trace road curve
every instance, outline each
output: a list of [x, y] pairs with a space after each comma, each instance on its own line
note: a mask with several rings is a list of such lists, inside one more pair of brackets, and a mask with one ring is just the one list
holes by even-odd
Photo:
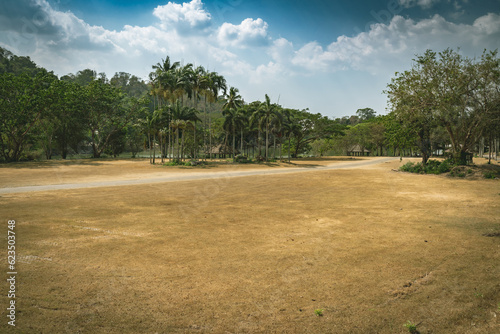
[[311, 167], [306, 167], [282, 168], [271, 170], [253, 170], [239, 171], [235, 170], [231, 171], [198, 173], [182, 175], [167, 175], [163, 177], [146, 178], [142, 179], [116, 180], [89, 182], [45, 185], [0, 188], [0, 194], [10, 194], [32, 192], [37, 192], [59, 190], [77, 189], [106, 187], [136, 185], [157, 183], [215, 179], [264, 175], [286, 174], [339, 169], [359, 168], [391, 161], [399, 159], [394, 157], [387, 157], [383, 158], [372, 158], [368, 160], [364, 160], [352, 162], [343, 162], [325, 166]]

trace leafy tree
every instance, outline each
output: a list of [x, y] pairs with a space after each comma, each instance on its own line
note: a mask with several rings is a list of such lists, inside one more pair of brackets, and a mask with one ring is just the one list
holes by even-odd
[[425, 164], [430, 154], [431, 133], [435, 127], [443, 127], [449, 135], [453, 157], [456, 163], [466, 164], [467, 152], [471, 151], [494, 112], [494, 101], [498, 98], [500, 82], [500, 66], [496, 51], [490, 52], [485, 51], [479, 61], [467, 58], [452, 50], [448, 49], [438, 54], [430, 50], [426, 51], [424, 55], [417, 57], [411, 70], [396, 74], [389, 85], [387, 92], [391, 108], [396, 117], [418, 135], [423, 162]]
[[33, 141], [35, 128], [40, 119], [46, 114], [47, 108], [51, 103], [50, 99], [49, 88], [58, 78], [54, 75], [44, 70], [40, 70], [35, 77], [31, 77], [26, 73], [17, 76], [9, 73], [0, 74], [0, 154], [5, 161], [19, 161], [27, 144]]
[[0, 74], [5, 73], [11, 73], [15, 75], [19, 75], [25, 73], [29, 76], [34, 77], [41, 69], [28, 57], [14, 55], [12, 52], [0, 47]]
[[117, 89], [106, 83], [101, 80], [95, 80], [90, 83], [86, 89], [87, 107], [85, 117], [87, 128], [90, 133], [91, 139], [91, 144], [94, 158], [99, 158], [104, 151], [111, 142], [129, 123], [131, 119], [131, 112], [123, 107], [123, 96]]
[[364, 122], [375, 118], [376, 116], [376, 112], [371, 108], [365, 108], [361, 109], [356, 110], [356, 114], [360, 122]]
[[110, 84], [115, 87], [120, 89], [130, 97], [140, 98], [149, 92], [147, 84], [137, 77], [128, 73], [124, 72], [119, 72], [114, 75], [110, 80]]

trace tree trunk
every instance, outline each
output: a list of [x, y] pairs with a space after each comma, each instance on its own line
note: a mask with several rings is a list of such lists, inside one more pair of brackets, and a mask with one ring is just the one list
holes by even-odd
[[291, 134], [288, 139], [289, 144], [288, 149], [288, 161], [290, 164], [291, 160]]
[[182, 133], [181, 154], [181, 160], [184, 161], [185, 161], [184, 146], [185, 134], [183, 129]]
[[153, 136], [153, 164], [155, 164], [156, 153], [155, 149], [156, 133]]
[[241, 149], [240, 150], [243, 155], [243, 128], [241, 131], [241, 138], [240, 142], [241, 140], [240, 145]]
[[233, 163], [235, 159], [235, 130], [233, 125], [233, 153], [232, 151], [233, 155]]
[[151, 154], [152, 150], [151, 152], [152, 147], [151, 146], [151, 135], [150, 131], [148, 131], [148, 135], [149, 151], [149, 156], [150, 164], [152, 164], [152, 156]]
[[488, 160], [488, 164], [491, 164], [492, 153], [493, 147], [493, 139], [491, 134], [489, 140]]
[[261, 156], [261, 152], [260, 137], [260, 128], [258, 131], [257, 143], [258, 145], [258, 154], [260, 158]]
[[194, 152], [193, 157], [196, 161], [198, 159], [197, 156], [197, 148], [196, 133], [197, 133], [196, 130], [196, 121], [194, 124], [194, 143], [193, 148], [194, 146]]
[[265, 146], [266, 144], [265, 151], [265, 159], [267, 163], [268, 160], [268, 133], [269, 125], [266, 121], [266, 135]]
[[274, 138], [273, 153], [273, 160], [277, 159], [276, 158], [276, 153], [275, 155], [276, 151], [276, 136], [274, 136], [273, 140]]

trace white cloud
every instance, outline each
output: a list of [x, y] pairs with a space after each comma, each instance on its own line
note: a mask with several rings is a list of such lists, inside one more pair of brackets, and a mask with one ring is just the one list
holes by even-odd
[[[142, 27], [126, 25], [118, 31], [90, 25], [72, 13], [57, 11], [45, 0], [19, 0], [21, 10], [7, 20], [7, 14], [0, 13], [0, 44], [16, 53], [31, 56], [34, 61], [60, 75], [88, 68], [111, 75], [119, 71], [126, 71], [145, 78], [151, 70], [151, 66], [167, 55], [172, 59], [202, 65], [225, 76], [231, 86], [239, 87], [245, 100], [262, 99], [265, 93], [281, 95], [283, 101], [294, 101], [292, 107], [306, 107], [310, 105], [315, 112], [330, 112], [319, 108], [326, 97], [339, 101], [351, 94], [354, 101], [357, 93], [337, 93], [343, 89], [351, 91], [367, 91], [363, 95], [365, 100], [373, 99], [381, 105], [383, 98], [380, 93], [394, 72], [408, 69], [415, 54], [422, 54], [428, 48], [439, 51], [448, 47], [455, 48], [460, 47], [462, 53], [469, 56], [480, 55], [483, 49], [495, 49], [499, 47], [500, 33], [500, 16], [492, 13], [478, 18], [471, 24], [455, 24], [438, 15], [419, 21], [396, 16], [384, 23], [374, 24], [366, 31], [352, 37], [336, 36], [328, 46], [312, 40], [298, 46], [285, 38], [272, 39], [268, 32], [268, 24], [262, 19], [247, 18], [239, 24], [223, 23], [218, 27], [212, 26], [210, 13], [205, 10], [200, 0], [195, 0], [182, 4], [169, 3], [155, 8], [152, 14], [160, 19], [160, 23]], [[430, 5], [435, 2], [413, 1], [415, 5]], [[375, 103], [374, 108], [382, 112], [383, 107]]]
[[385, 73], [399, 64], [406, 64], [418, 53], [422, 53], [427, 49], [442, 51], [445, 47], [456, 48], [460, 47], [462, 52], [474, 55], [479, 45], [483, 49], [497, 49], [500, 36], [500, 16], [495, 14], [489, 14], [477, 19], [473, 25], [456, 24], [447, 21], [439, 15], [418, 22], [398, 16], [393, 18], [389, 25], [379, 24], [373, 25], [370, 31], [361, 33], [353, 37], [341, 36], [334, 42], [324, 48], [316, 42], [310, 42], [295, 52], [292, 63], [298, 66], [303, 66], [309, 70], [322, 71], [334, 71], [348, 68], [365, 71], [375, 74]]
[[268, 24], [260, 18], [256, 19], [247, 18], [238, 25], [234, 25], [230, 23], [223, 23], [218, 31], [218, 39], [221, 44], [227, 46], [233, 46], [245, 48], [251, 46], [263, 46], [269, 44], [269, 39], [267, 34]]
[[491, 35], [498, 34], [500, 31], [500, 16], [496, 14], [490, 13], [485, 16], [480, 17], [476, 19], [473, 25], [473, 26], [477, 32], [481, 33], [483, 35]]
[[406, 8], [410, 8], [412, 7], [419, 6], [425, 9], [431, 8], [433, 5], [441, 1], [439, 0], [399, 0], [400, 4]]
[[161, 20], [161, 28], [165, 30], [174, 29], [184, 32], [193, 31], [193, 29], [198, 30], [203, 30], [209, 26], [211, 22], [211, 14], [204, 10], [202, 0], [192, 0], [192, 2], [180, 4], [169, 2], [165, 5], [156, 7], [153, 12], [153, 15], [157, 17]]

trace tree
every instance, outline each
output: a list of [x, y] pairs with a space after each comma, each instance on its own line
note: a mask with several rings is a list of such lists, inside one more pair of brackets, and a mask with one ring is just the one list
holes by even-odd
[[261, 117], [261, 121], [263, 122], [265, 130], [265, 160], [268, 161], [268, 156], [269, 142], [268, 144], [269, 136], [269, 130], [271, 122], [273, 118], [278, 117], [277, 108], [279, 107], [275, 104], [271, 104], [269, 96], [266, 93], [265, 97], [265, 101], [260, 105]]
[[240, 109], [236, 109], [230, 108], [224, 111], [224, 115], [225, 117], [223, 126], [226, 131], [226, 143], [230, 133], [232, 133], [232, 146], [233, 160], [235, 159], [236, 145], [235, 146], [236, 138], [236, 131], [239, 130], [241, 131], [241, 148], [243, 144], [243, 130], [245, 126], [245, 116]]
[[31, 77], [26, 73], [16, 76], [9, 73], [0, 74], [0, 154], [5, 161], [19, 161], [25, 148], [34, 138], [34, 131], [37, 124], [47, 112], [48, 107], [51, 103], [51, 94], [49, 94], [49, 88], [58, 78], [54, 75], [44, 70], [40, 70], [35, 77]]
[[471, 151], [494, 112], [493, 102], [498, 98], [500, 82], [500, 66], [496, 51], [490, 52], [485, 51], [479, 61], [461, 56], [458, 52], [448, 49], [438, 54], [428, 49], [424, 55], [417, 57], [411, 70], [396, 74], [389, 85], [387, 92], [390, 106], [396, 117], [418, 135], [423, 162], [425, 164], [430, 154], [431, 133], [435, 127], [443, 127], [449, 135], [453, 159], [457, 164], [467, 164], [466, 154]]
[[241, 96], [238, 89], [234, 87], [231, 87], [225, 101], [223, 105], [223, 113], [225, 120], [223, 126], [227, 132], [226, 139], [226, 144], [227, 146], [228, 133], [232, 132], [233, 145], [232, 143], [233, 152], [232, 150], [233, 160], [235, 159], [235, 153], [236, 149], [235, 144], [235, 137], [236, 130], [242, 126], [243, 122], [241, 118], [241, 114], [237, 111], [242, 107], [243, 103]]
[[361, 109], [356, 110], [356, 114], [359, 120], [362, 122], [368, 121], [376, 117], [376, 112], [371, 108], [365, 108]]
[[129, 123], [131, 119], [131, 111], [124, 108], [123, 101], [123, 95], [115, 88], [101, 80], [95, 80], [90, 83], [86, 89], [87, 99], [87, 109], [85, 112], [85, 117], [88, 131], [90, 132], [92, 149], [94, 158], [99, 158], [116, 134], [121, 132]]

